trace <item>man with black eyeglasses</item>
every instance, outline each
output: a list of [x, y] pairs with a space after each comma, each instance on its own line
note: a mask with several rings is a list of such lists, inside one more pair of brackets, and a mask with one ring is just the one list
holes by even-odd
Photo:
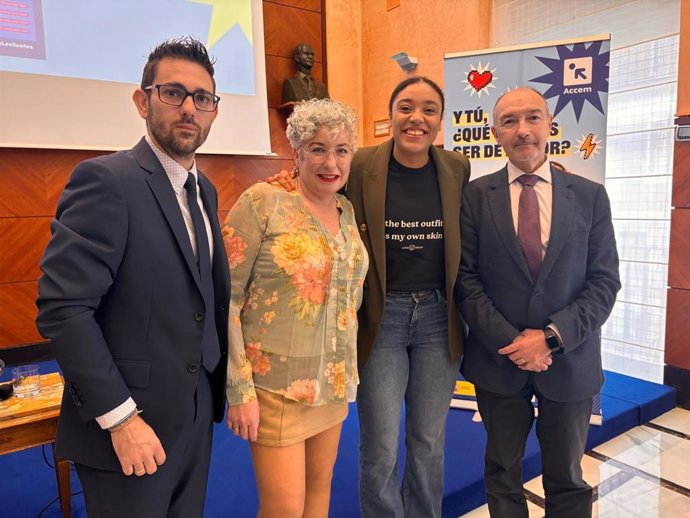
[[224, 417], [229, 281], [228, 263], [217, 218], [217, 192], [207, 178], [196, 169], [195, 152], [203, 144], [216, 117], [219, 98], [215, 93], [214, 67], [205, 47], [192, 37], [163, 42], [148, 57], [140, 86], [133, 94], [134, 105], [146, 122], [147, 134], [133, 149], [85, 161], [76, 166], [59, 202], [50, 240], [41, 264], [37, 324], [42, 334], [50, 340], [66, 381], [56, 442], [58, 456], [74, 460], [83, 488], [89, 517], [116, 518], [201, 517], [203, 512], [211, 449], [212, 422]]

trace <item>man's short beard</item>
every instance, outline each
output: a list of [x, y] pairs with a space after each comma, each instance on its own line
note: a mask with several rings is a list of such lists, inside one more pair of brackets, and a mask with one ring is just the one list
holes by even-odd
[[158, 143], [163, 147], [166, 152], [172, 156], [186, 156], [193, 155], [196, 151], [204, 142], [208, 134], [209, 128], [205, 133], [201, 130], [193, 141], [177, 139], [174, 137], [172, 128], [168, 133], [160, 131], [160, 125], [156, 125], [153, 121], [153, 114], [151, 113], [147, 119], [147, 126], [149, 131]]

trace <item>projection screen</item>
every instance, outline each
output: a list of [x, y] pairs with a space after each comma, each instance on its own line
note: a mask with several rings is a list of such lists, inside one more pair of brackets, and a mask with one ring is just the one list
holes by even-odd
[[207, 141], [198, 152], [224, 154], [270, 154], [261, 0], [0, 0], [0, 146], [5, 147], [116, 150], [132, 147], [145, 132], [145, 124], [136, 111], [131, 98], [133, 90], [140, 84], [142, 70], [149, 52], [161, 41], [187, 35], [195, 36], [205, 43], [211, 55], [216, 58], [215, 76], [218, 94], [221, 98], [218, 115]]

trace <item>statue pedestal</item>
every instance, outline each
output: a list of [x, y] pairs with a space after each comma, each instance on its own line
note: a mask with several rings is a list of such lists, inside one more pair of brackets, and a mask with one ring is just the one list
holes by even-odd
[[277, 107], [277, 110], [283, 114], [287, 117], [291, 114], [294, 108], [294, 107], [299, 103], [294, 101], [290, 101], [282, 104]]

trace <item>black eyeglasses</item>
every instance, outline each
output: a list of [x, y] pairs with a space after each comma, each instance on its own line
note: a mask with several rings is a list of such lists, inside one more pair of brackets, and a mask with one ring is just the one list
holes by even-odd
[[185, 101], [187, 97], [191, 96], [196, 108], [201, 111], [212, 112], [216, 110], [220, 97], [209, 92], [203, 91], [190, 92], [179, 86], [164, 84], [156, 84], [142, 88], [147, 91], [157, 89], [159, 100], [164, 103], [175, 106], [181, 106]]

